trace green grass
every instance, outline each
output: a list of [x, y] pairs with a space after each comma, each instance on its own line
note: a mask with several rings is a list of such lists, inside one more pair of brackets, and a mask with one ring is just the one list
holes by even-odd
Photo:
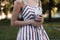
[[16, 40], [17, 32], [18, 32], [18, 28], [16, 27], [11, 27], [10, 25], [10, 21], [8, 20], [4, 20], [6, 21], [1, 21], [0, 24], [0, 40]]
[[50, 39], [51, 40], [60, 40], [60, 22], [47, 22], [49, 23], [44, 23], [43, 25]]
[[[10, 24], [10, 20], [3, 20], [5, 21], [0, 21], [0, 40], [16, 40], [16, 38], [18, 31], [18, 27], [11, 27]], [[45, 22], [43, 25], [50, 39], [51, 40], [60, 40], [60, 23], [58, 22]]]

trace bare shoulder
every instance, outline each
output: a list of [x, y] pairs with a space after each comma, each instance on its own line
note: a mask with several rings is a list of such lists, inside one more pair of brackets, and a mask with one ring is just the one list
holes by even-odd
[[23, 4], [22, 0], [17, 0], [14, 2], [14, 6], [18, 6], [18, 7], [23, 5]]

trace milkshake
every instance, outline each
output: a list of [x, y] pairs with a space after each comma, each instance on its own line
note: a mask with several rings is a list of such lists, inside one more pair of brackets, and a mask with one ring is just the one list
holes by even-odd
[[38, 19], [42, 13], [42, 8], [40, 7], [36, 7], [35, 10], [35, 21], [40, 21]]

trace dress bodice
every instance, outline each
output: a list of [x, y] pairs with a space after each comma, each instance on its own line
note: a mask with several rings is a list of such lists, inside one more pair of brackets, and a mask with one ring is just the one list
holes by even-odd
[[[34, 21], [35, 15], [35, 14], [40, 13], [41, 15], [42, 11], [42, 8], [38, 6], [38, 3], [34, 8], [28, 5], [25, 5], [22, 11], [22, 15], [24, 20], [29, 19], [33, 19]], [[24, 4], [26, 4], [26, 0], [23, 0]]]

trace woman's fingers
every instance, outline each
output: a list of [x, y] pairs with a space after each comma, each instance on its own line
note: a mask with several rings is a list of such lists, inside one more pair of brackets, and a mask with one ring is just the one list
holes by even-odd
[[43, 15], [38, 15], [41, 17], [43, 17]]
[[42, 19], [42, 17], [38, 17], [37, 19]]
[[41, 16], [36, 18], [39, 20], [42, 20], [43, 18], [43, 16]]

